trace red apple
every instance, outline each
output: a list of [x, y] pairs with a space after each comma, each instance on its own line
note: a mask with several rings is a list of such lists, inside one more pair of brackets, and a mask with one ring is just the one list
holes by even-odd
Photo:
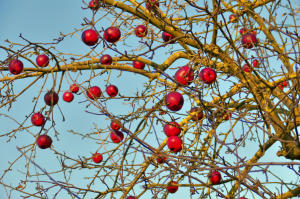
[[194, 113], [194, 115], [190, 118], [194, 121], [200, 121], [203, 117], [203, 113], [201, 108], [197, 107], [193, 107], [192, 109], [191, 107], [190, 113]]
[[111, 97], [115, 97], [118, 93], [118, 88], [114, 85], [109, 85], [106, 89], [107, 94]]
[[259, 63], [258, 60], [255, 59], [252, 63], [253, 67], [259, 67]]
[[150, 12], [152, 9], [153, 7], [154, 9], [159, 7], [159, 1], [157, 0], [146, 0], [146, 7]]
[[282, 83], [277, 85], [277, 87], [279, 87], [282, 91], [284, 88], [285, 87], [289, 84], [288, 83], [287, 81], [283, 81]]
[[251, 33], [255, 36], [257, 35], [256, 31], [254, 29]]
[[104, 32], [104, 39], [108, 42], [113, 43], [117, 42], [120, 38], [121, 37], [121, 33], [119, 29], [120, 28], [114, 27], [111, 27], [107, 28]]
[[218, 171], [214, 171], [211, 173], [210, 180], [213, 185], [219, 184], [221, 181], [221, 175]]
[[122, 132], [120, 131], [112, 131], [110, 135], [111, 140], [115, 143], [119, 143], [123, 140], [124, 136]]
[[248, 31], [247, 28], [242, 28], [239, 30], [240, 34], [244, 35], [242, 34], [244, 34]]
[[244, 64], [243, 68], [242, 66], [243, 71], [247, 72], [251, 72], [251, 71], [250, 67], [246, 64]]
[[20, 74], [23, 70], [23, 64], [20, 60], [16, 59], [12, 59], [9, 64], [8, 68], [11, 73], [15, 75], [16, 75]]
[[45, 135], [41, 135], [37, 138], [36, 142], [39, 148], [44, 149], [49, 148], [51, 146], [52, 142], [52, 140], [50, 136], [43, 134]]
[[289, 84], [288, 83], [287, 81], [283, 81], [282, 84], [283, 87], [285, 87]]
[[116, 120], [112, 120], [110, 126], [114, 131], [118, 131], [120, 129], [121, 125], [120, 121]]
[[94, 87], [90, 87], [87, 91], [86, 93], [89, 98], [93, 100], [94, 100], [98, 99], [101, 95], [102, 94], [101, 89], [97, 86], [92, 86]]
[[93, 162], [98, 163], [102, 162], [103, 158], [103, 157], [100, 153], [96, 153], [94, 154], [93, 154], [92, 158]]
[[59, 99], [59, 98], [58, 94], [54, 91], [48, 91], [44, 96], [44, 100], [47, 105], [49, 106], [53, 106], [57, 104]]
[[137, 37], [145, 37], [146, 36], [148, 32], [146, 27], [144, 25], [140, 25], [135, 28], [135, 33]]
[[248, 199], [245, 197], [240, 197], [240, 199]]
[[100, 0], [91, 0], [89, 3], [89, 8], [93, 10], [95, 10], [99, 9], [100, 6], [99, 1]]
[[181, 132], [181, 128], [179, 124], [177, 122], [173, 121], [174, 122], [170, 122], [166, 124], [165, 125], [163, 129], [163, 130], [166, 135], [166, 136], [170, 137], [171, 136], [178, 136]]
[[167, 144], [169, 149], [173, 152], [178, 152], [182, 150], [182, 141], [179, 137], [175, 136], [170, 136], [168, 139]]
[[178, 182], [172, 181], [168, 183], [167, 190], [169, 193], [173, 193], [177, 192], [178, 188], [178, 186], [173, 186], [178, 184], [176, 183]]
[[217, 75], [214, 69], [210, 68], [205, 68], [201, 70], [199, 74], [200, 78], [203, 82], [207, 84], [211, 84], [216, 80], [217, 76]]
[[133, 196], [129, 196], [125, 199], [135, 199], [137, 198]]
[[49, 57], [47, 55], [43, 54], [41, 55], [40, 55], [36, 58], [36, 62], [38, 66], [43, 67], [44, 67], [48, 66], [49, 62]]
[[145, 65], [145, 63], [138, 61], [133, 61], [133, 67], [137, 69], [144, 69]]
[[90, 29], [86, 30], [83, 32], [81, 37], [83, 42], [87, 45], [89, 46], [93, 46], [93, 45], [97, 44], [99, 37], [98, 33], [94, 30], [93, 29]]
[[235, 14], [231, 14], [229, 17], [230, 22], [235, 23], [238, 21], [238, 18]]
[[112, 57], [110, 55], [107, 54], [103, 55], [100, 59], [100, 63], [104, 65], [111, 65], [112, 63]]
[[246, 33], [248, 34], [244, 34], [242, 37], [242, 41], [241, 42], [243, 47], [249, 49], [250, 49], [257, 45], [258, 42], [256, 36], [252, 33]]
[[70, 91], [73, 93], [77, 93], [79, 90], [79, 88], [77, 84], [72, 84], [70, 87]]
[[160, 154], [159, 154], [156, 159], [157, 163], [160, 164], [165, 163], [167, 158], [164, 156]]
[[224, 120], [229, 120], [232, 115], [232, 113], [229, 113], [229, 114], [226, 112], [223, 117]]
[[182, 67], [178, 70], [177, 71], [175, 74], [175, 80], [179, 83], [186, 86], [190, 84], [191, 84], [194, 79], [194, 73], [193, 69], [188, 66], [184, 66]]
[[36, 126], [41, 126], [45, 124], [45, 118], [41, 113], [37, 112], [38, 113], [35, 113], [32, 115], [31, 120], [32, 124]]
[[184, 99], [182, 95], [178, 92], [174, 91], [176, 92], [171, 92], [166, 96], [165, 101], [167, 108], [173, 111], [179, 111], [182, 107], [184, 103]]
[[176, 38], [172, 35], [166, 32], [164, 32], [162, 33], [162, 37], [164, 41], [165, 42], [169, 42], [170, 40], [174, 40], [170, 42], [171, 44], [175, 43], [175, 40], [172, 39]]
[[69, 102], [73, 101], [74, 97], [74, 96], [72, 92], [65, 92], [63, 95], [63, 100], [67, 102]]

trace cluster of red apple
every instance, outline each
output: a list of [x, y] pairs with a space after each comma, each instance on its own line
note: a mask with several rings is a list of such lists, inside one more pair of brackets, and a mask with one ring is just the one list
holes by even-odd
[[283, 81], [282, 83], [277, 85], [279, 89], [280, 88], [281, 90], [285, 89], [283, 88], [288, 86], [288, 82], [287, 81]]
[[[210, 175], [209, 180], [212, 185], [215, 185], [220, 184], [222, 178], [220, 172], [218, 171], [213, 171]], [[178, 188], [177, 183], [176, 181], [172, 181], [168, 183], [167, 190], [169, 193], [173, 193], [177, 192]], [[244, 198], [239, 198], [242, 199]]]
[[[244, 72], [251, 72], [251, 69], [248, 64], [244, 64], [242, 68]], [[252, 63], [252, 67], [257, 68], [259, 67], [259, 63], [258, 60], [255, 59]]]
[[[241, 42], [243, 47], [249, 49], [250, 49], [257, 45], [258, 43], [258, 39], [256, 37], [256, 32], [255, 30], [251, 31], [248, 31], [247, 28], [241, 28], [239, 32], [242, 34], [242, 38]], [[239, 22], [238, 21], [238, 16], [234, 14], [231, 14], [229, 17], [229, 21], [233, 23]]]
[[[182, 150], [182, 141], [180, 137], [181, 129], [180, 125], [177, 122], [173, 121], [166, 124], [163, 129], [164, 133], [168, 138], [167, 145], [170, 150], [175, 153]], [[177, 83], [184, 86], [190, 85], [194, 79], [194, 70], [190, 67], [186, 65], [177, 70], [174, 77]], [[173, 111], [179, 111], [183, 107], [184, 101], [183, 97], [179, 92], [173, 91], [166, 96], [165, 101], [167, 108]], [[82, 34], [81, 38], [84, 43], [89, 46], [93, 46], [97, 44], [99, 39], [99, 34], [94, 29], [87, 29]], [[110, 126], [112, 130], [110, 136], [112, 142], [119, 143], [123, 140], [124, 136], [120, 130], [121, 126], [120, 122], [116, 120], [112, 120]], [[103, 39], [110, 43], [116, 43], [121, 37], [121, 31], [116, 27], [109, 27], [104, 32]], [[207, 84], [211, 84], [216, 81], [217, 76], [216, 71], [211, 68], [205, 68], [200, 71], [199, 76], [202, 81]], [[242, 46], [249, 49], [257, 44], [256, 34], [242, 30]], [[23, 63], [17, 59], [10, 60], [9, 71], [15, 75], [20, 74], [23, 70]], [[55, 106], [58, 102], [59, 98], [57, 93], [53, 91], [50, 91], [45, 94], [44, 99], [45, 103], [49, 106]], [[38, 137], [36, 143], [42, 150], [50, 147], [52, 143], [51, 137], [45, 134]], [[69, 90], [63, 94], [63, 100], [67, 102], [73, 101], [74, 97], [73, 93], [77, 93], [79, 90], [78, 84], [72, 84]], [[97, 100], [102, 94], [101, 89], [97, 86], [93, 86], [87, 89], [86, 94], [91, 100]], [[36, 126], [42, 126], [45, 124], [46, 120], [42, 113], [37, 112], [32, 115], [31, 120], [32, 124]], [[194, 107], [189, 111], [192, 115], [191, 119], [194, 121], [200, 121], [203, 117], [203, 111], [198, 107]], [[37, 65], [41, 67], [46, 67], [49, 63], [49, 57], [46, 55], [39, 55], [36, 60]], [[135, 30], [136, 37], [145, 37], [148, 32], [147, 28], [143, 25], [138, 25]], [[221, 179], [221, 174], [217, 171], [213, 171], [210, 176], [210, 182], [215, 185], [220, 183]], [[107, 94], [111, 97], [115, 97], [118, 93], [118, 88], [114, 85], [109, 85], [106, 89]], [[104, 65], [111, 65], [113, 60], [111, 56], [105, 53], [100, 59], [100, 63]], [[175, 43], [175, 37], [167, 32], [163, 32], [162, 35], [163, 42]], [[173, 181], [168, 183], [167, 190], [170, 193], [175, 193], [178, 189], [177, 182]], [[158, 0], [150, 0], [145, 4], [148, 10], [159, 6]], [[94, 10], [99, 9], [100, 5], [98, 0], [93, 0], [89, 2], [89, 7]], [[96, 163], [102, 162], [103, 157], [99, 152], [92, 155], [92, 160]], [[144, 69], [145, 63], [137, 61], [133, 61], [133, 67], [139, 69]], [[158, 154], [157, 161], [159, 163], [163, 163], [166, 161], [166, 157]], [[258, 67], [258, 60], [253, 60], [253, 67]], [[243, 69], [246, 72], [251, 72], [247, 64]], [[231, 17], [230, 21], [234, 22], [238, 19]], [[133, 195], [126, 198], [129, 199], [136, 199]], [[231, 114], [224, 118], [228, 120]]]
[[[164, 127], [164, 131], [168, 138], [167, 144], [169, 149], [173, 152], [177, 152], [181, 151], [182, 147], [182, 140], [178, 137], [181, 131], [179, 124], [173, 121], [168, 123]], [[176, 91], [174, 91], [167, 94], [165, 101], [167, 108], [173, 111], [179, 111], [183, 107], [184, 101], [183, 95]], [[187, 66], [182, 66], [175, 74], [175, 80], [180, 84], [186, 86], [192, 83], [194, 79], [194, 73], [193, 69]], [[205, 68], [200, 71], [199, 77], [202, 81], [207, 84], [211, 84], [215, 81], [217, 76], [215, 70], [211, 68]], [[193, 107], [190, 111], [192, 114], [191, 120], [195, 121], [200, 121], [203, 117], [202, 110], [198, 107]]]

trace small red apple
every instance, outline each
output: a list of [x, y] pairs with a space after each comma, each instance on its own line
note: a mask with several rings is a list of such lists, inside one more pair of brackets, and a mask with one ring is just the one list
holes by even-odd
[[165, 42], [169, 42], [171, 40], [174, 40], [169, 43], [171, 43], [171, 44], [175, 43], [175, 40], [172, 39], [176, 38], [174, 36], [169, 33], [165, 32], [162, 33], [162, 37], [164, 41]]
[[226, 112], [223, 117], [224, 120], [229, 120], [232, 115], [231, 111], [229, 114]]
[[74, 96], [72, 92], [65, 92], [63, 95], [63, 100], [67, 102], [72, 102], [74, 98]]
[[47, 55], [43, 54], [41, 55], [40, 55], [36, 58], [36, 62], [38, 66], [43, 67], [44, 67], [48, 66], [49, 62], [49, 57]]
[[118, 131], [120, 129], [121, 125], [120, 121], [116, 120], [112, 120], [110, 126], [114, 131]]
[[238, 18], [235, 14], [231, 14], [229, 17], [230, 22], [234, 23], [238, 22]]
[[174, 186], [178, 184], [176, 183], [178, 182], [172, 181], [168, 183], [167, 190], [169, 193], [173, 193], [177, 192], [178, 188], [178, 186]]
[[211, 173], [210, 180], [213, 185], [219, 184], [221, 181], [221, 175], [218, 171], [214, 171]]
[[43, 134], [45, 135], [41, 135], [37, 138], [36, 142], [39, 148], [44, 149], [49, 148], [51, 146], [52, 142], [52, 140], [50, 136]]
[[32, 115], [31, 120], [32, 124], [36, 126], [41, 126], [45, 124], [45, 118], [41, 113], [37, 112], [38, 113], [35, 113]]
[[102, 94], [101, 89], [97, 86], [92, 86], [94, 87], [90, 87], [86, 92], [87, 96], [91, 99], [94, 100], [98, 99], [101, 95]]
[[177, 71], [175, 74], [175, 80], [179, 83], [186, 86], [190, 84], [191, 84], [194, 79], [194, 73], [193, 69], [188, 66], [184, 66], [182, 67], [178, 70]]
[[133, 67], [137, 69], [144, 69], [145, 65], [145, 63], [138, 61], [133, 61]]
[[121, 33], [119, 29], [120, 28], [114, 27], [111, 27], [107, 28], [104, 32], [104, 39], [108, 42], [113, 43], [117, 42], [120, 38], [121, 37]]
[[146, 36], [148, 32], [146, 27], [144, 25], [140, 25], [135, 28], [135, 33], [137, 37], [145, 37]]
[[12, 59], [9, 64], [8, 68], [11, 73], [15, 75], [16, 75], [20, 74], [23, 70], [23, 64], [20, 60], [16, 59]]
[[77, 93], [79, 90], [79, 88], [77, 84], [74, 84], [70, 85], [70, 91], [73, 93]]
[[258, 41], [256, 37], [253, 33], [246, 33], [248, 34], [244, 34], [242, 37], [242, 41], [241, 42], [243, 47], [249, 49], [250, 49], [257, 45]]
[[173, 121], [174, 122], [170, 122], [166, 124], [165, 123], [163, 130], [166, 135], [166, 136], [170, 137], [171, 136], [178, 136], [181, 132], [181, 128], [179, 124], [177, 122]]
[[200, 121], [203, 117], [203, 113], [201, 108], [197, 107], [193, 107], [192, 109], [191, 107], [190, 113], [194, 113], [194, 115], [190, 118], [194, 121]]
[[107, 94], [111, 97], [115, 97], [118, 93], [118, 88], [114, 85], [109, 85], [106, 89]]
[[150, 12], [154, 7], [154, 9], [159, 7], [159, 1], [157, 0], [146, 0], [146, 7]]
[[240, 199], [248, 199], [245, 197], [240, 197]]
[[239, 31], [239, 33], [243, 35], [244, 34], [248, 31], [247, 28], [241, 28]]
[[91, 29], [87, 29], [89, 30], [85, 30], [82, 34], [81, 39], [82, 37], [82, 40], [86, 45], [91, 46], [95, 45], [98, 41], [99, 37], [98, 33], [95, 30]]
[[137, 198], [133, 196], [129, 196], [125, 199], [135, 199]]
[[283, 87], [285, 87], [289, 84], [288, 83], [287, 81], [283, 81], [282, 84]]
[[95, 10], [99, 9], [100, 6], [99, 1], [100, 0], [91, 0], [89, 3], [89, 8], [93, 10]]
[[103, 55], [100, 59], [100, 63], [104, 65], [111, 65], [112, 63], [112, 57], [110, 55], [107, 54]]
[[288, 86], [288, 82], [287, 81], [283, 81], [280, 85], [279, 83], [278, 86], [282, 91], [284, 87]]
[[48, 91], [44, 96], [44, 100], [47, 105], [49, 106], [53, 106], [57, 104], [59, 99], [59, 98], [58, 94], [54, 91]]
[[103, 157], [100, 153], [96, 153], [94, 154], [93, 154], [92, 158], [93, 162], [98, 163], [102, 162], [103, 158]]
[[119, 143], [123, 140], [124, 136], [122, 132], [120, 131], [112, 131], [110, 135], [111, 140], [115, 143]]
[[182, 140], [177, 136], [170, 136], [168, 139], [167, 143], [168, 147], [171, 151], [176, 153], [177, 152], [181, 151], [182, 149]]
[[251, 33], [255, 36], [257, 35], [257, 33], [254, 29]]
[[253, 67], [259, 67], [259, 63], [258, 60], [255, 59], [252, 63]]
[[156, 159], [157, 163], [160, 164], [165, 163], [167, 158], [164, 156], [160, 154], [159, 154]]
[[167, 108], [173, 111], [179, 111], [182, 107], [184, 103], [184, 99], [182, 95], [178, 92], [174, 91], [176, 92], [171, 92], [166, 96], [165, 101]]
[[201, 70], [199, 74], [200, 78], [203, 82], [207, 84], [211, 84], [216, 80], [217, 76], [217, 75], [214, 69], [210, 68], [205, 68]]
[[243, 71], [247, 72], [251, 72], [251, 71], [250, 67], [246, 64], [244, 64], [243, 68], [242, 66]]

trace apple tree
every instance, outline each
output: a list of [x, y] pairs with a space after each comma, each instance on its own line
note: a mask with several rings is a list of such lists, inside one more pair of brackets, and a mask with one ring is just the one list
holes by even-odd
[[[1, 131], [1, 141], [11, 143], [17, 142], [18, 156], [9, 160], [8, 168], [1, 173], [0, 183], [7, 192], [7, 197], [16, 192], [26, 198], [172, 198], [183, 190], [187, 198], [294, 198], [299, 197], [300, 155], [299, 130], [300, 120], [300, 72], [299, 68], [300, 60], [299, 9], [295, 8], [295, 1], [248, 0], [226, 1], [222, 0], [202, 1], [193, 0], [175, 1], [143, 0], [94, 0], [82, 2], [82, 8], [92, 13], [89, 17], [82, 16], [82, 20], [72, 32], [61, 32], [59, 38], [49, 38], [49, 42], [35, 42], [20, 34], [20, 42], [7, 41], [0, 47], [5, 56], [0, 63], [1, 100], [0, 129], [7, 121], [14, 122], [15, 126], [5, 132]], [[68, 38], [82, 46], [80, 53], [60, 50]], [[75, 117], [85, 129], [84, 133], [65, 123]], [[76, 140], [72, 150], [61, 149], [68, 135]], [[27, 112], [18, 112], [18, 118], [12, 113], [17, 111], [12, 107], [21, 100]], [[7, 182], [7, 177], [18, 172], [21, 178], [13, 184]], [[57, 167], [53, 168], [47, 166], [47, 159], [56, 162]], [[16, 165], [24, 166], [22, 172], [15, 170]], [[29, 91], [32, 97], [23, 97]], [[98, 122], [88, 123], [96, 117]], [[26, 140], [21, 141], [23, 136], [27, 136]], [[67, 112], [66, 105], [72, 110]]]

